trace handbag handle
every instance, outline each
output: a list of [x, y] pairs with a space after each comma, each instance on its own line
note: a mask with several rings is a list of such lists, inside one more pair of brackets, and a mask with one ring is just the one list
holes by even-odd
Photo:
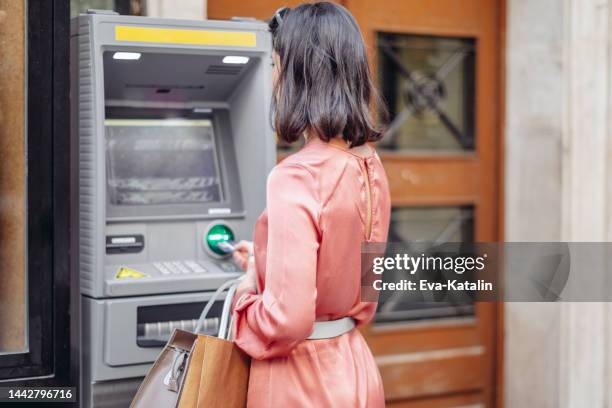
[[237, 281], [229, 287], [228, 292], [225, 298], [222, 311], [219, 327], [218, 337], [222, 339], [229, 340], [230, 327], [232, 323], [232, 315], [231, 306], [233, 302], [233, 299], [240, 281]]
[[[214, 304], [226, 289], [228, 292], [223, 303], [222, 312], [220, 321], [218, 337], [227, 340], [231, 331], [230, 325], [232, 324], [231, 313], [231, 306], [237, 287], [241, 281], [242, 277], [236, 279], [230, 280], [221, 285], [214, 293], [206, 304], [199, 318], [193, 333], [197, 334], [201, 332], [206, 318]], [[189, 354], [186, 350], [180, 350], [175, 353], [172, 365], [163, 380], [164, 385], [170, 390], [175, 392], [179, 392], [181, 382], [185, 372], [185, 367]]]
[[224, 339], [228, 336], [231, 322], [231, 305], [237, 288], [242, 279], [242, 277], [236, 279], [230, 280], [221, 285], [215, 292], [205, 306], [199, 318], [194, 331], [196, 334], [201, 332], [204, 325], [204, 322], [208, 315], [214, 304], [224, 291], [228, 291], [223, 304], [219, 327], [218, 337]]

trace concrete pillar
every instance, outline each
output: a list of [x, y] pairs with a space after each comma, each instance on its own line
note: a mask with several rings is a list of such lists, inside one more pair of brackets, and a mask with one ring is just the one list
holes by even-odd
[[[607, 241], [612, 237], [610, 221], [612, 170], [609, 153], [612, 142], [612, 137], [609, 119], [612, 66], [610, 59], [610, 49], [612, 42], [610, 20], [612, 0], [564, 0], [564, 62], [563, 76], [564, 102], [562, 200], [562, 239], [569, 241]], [[561, 362], [560, 383], [561, 407], [610, 407], [609, 390], [612, 386], [609, 375], [611, 369], [609, 352], [611, 339], [607, 336], [609, 329], [610, 305], [603, 303], [563, 303], [561, 311]]]
[[[506, 167], [506, 241], [612, 241], [612, 0], [508, 0]], [[505, 334], [505, 401], [507, 407], [612, 407], [612, 305], [600, 303], [566, 303], [562, 304], [507, 304]]]
[[[563, 9], [560, 0], [508, 0], [506, 57], [507, 61], [505, 155], [505, 221], [506, 241], [559, 241], [561, 237], [561, 203], [562, 115]], [[506, 303], [505, 308], [505, 403], [507, 407], [528, 407], [557, 408], [559, 404], [558, 382], [560, 345], [558, 338], [560, 327], [560, 309], [558, 304], [542, 303]]]

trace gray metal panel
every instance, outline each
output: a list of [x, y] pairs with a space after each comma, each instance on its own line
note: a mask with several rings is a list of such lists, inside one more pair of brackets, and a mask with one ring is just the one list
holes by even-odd
[[[213, 289], [237, 274], [224, 272], [220, 261], [211, 258], [202, 245], [202, 238], [212, 218], [220, 218], [234, 229], [237, 239], [250, 239], [255, 221], [265, 206], [266, 177], [276, 161], [275, 142], [268, 115], [271, 93], [271, 40], [266, 24], [258, 22], [200, 21], [171, 20], [106, 15], [84, 15], [72, 20], [71, 31], [77, 50], [71, 62], [76, 79], [74, 124], [78, 134], [76, 141], [78, 154], [79, 262], [82, 299], [83, 382], [82, 395], [83, 406], [106, 406], [125, 405], [160, 349], [144, 349], [136, 346], [136, 307], [146, 304], [201, 301], [211, 293], [191, 291]], [[118, 107], [161, 108], [219, 108], [228, 110], [222, 113], [229, 140], [222, 147], [223, 172], [238, 172], [239, 184], [234, 177], [224, 177], [230, 196], [243, 202], [237, 207], [238, 213], [226, 214], [218, 211], [198, 217], [191, 214], [161, 215], [153, 219], [107, 219], [104, 123], [105, 105]], [[237, 75], [221, 78], [217, 92], [206, 97], [202, 94], [187, 95], [184, 101], [145, 100], [138, 101], [109, 89], [110, 100], [105, 100], [103, 52], [119, 50], [181, 55], [192, 54], [213, 61], [223, 55], [244, 55], [253, 58]], [[236, 47], [124, 42], [114, 40], [115, 24], [173, 28], [248, 31], [256, 32], [257, 47]], [[208, 269], [214, 272], [204, 277], [188, 276], [162, 277], [154, 270], [153, 261], [196, 260], [209, 263]], [[141, 253], [106, 255], [105, 234], [142, 234], [145, 238], [145, 247]], [[112, 280], [118, 266], [133, 266], [151, 274], [150, 280]], [[172, 72], [172, 63], [166, 62], [168, 74]], [[237, 169], [226, 164], [235, 161]]]
[[82, 320], [79, 327], [80, 333], [79, 339], [80, 343], [79, 346], [80, 358], [81, 356], [79, 375], [80, 373], [79, 383], [82, 391], [77, 393], [81, 404], [78, 406], [90, 407], [92, 403], [87, 403], [91, 397], [92, 367], [93, 363], [92, 350], [97, 347], [101, 350], [102, 342], [92, 337], [93, 327], [93, 323], [101, 319], [93, 315], [92, 301], [88, 298], [79, 296]]
[[91, 400], [87, 401], [92, 405], [84, 405], [98, 408], [118, 408], [129, 407], [129, 406], [137, 391], [142, 381], [142, 378], [120, 380], [100, 382], [92, 384], [92, 391]]
[[187, 29], [199, 30], [203, 29], [225, 31], [247, 31], [256, 33], [256, 46], [252, 47], [220, 45], [207, 45], [171, 44], [171, 46], [188, 50], [232, 50], [239, 53], [260, 52], [266, 53], [270, 52], [268, 37], [269, 37], [268, 24], [261, 22], [198, 20], [163, 19], [156, 18], [135, 16], [103, 15], [85, 15], [80, 17], [90, 18], [95, 25], [96, 34], [104, 45], [110, 47], [118, 45], [122, 46], [133, 46], [151, 49], [169, 46], [164, 43], [152, 43], [120, 41], [115, 40], [114, 29], [116, 25], [132, 25], [141, 27]]
[[[253, 226], [266, 205], [266, 196], [265, 196], [267, 176], [276, 163], [276, 139], [270, 123], [269, 109], [271, 101], [272, 85], [272, 78], [271, 55], [265, 57], [257, 61], [257, 69], [250, 70], [242, 81], [242, 86], [237, 88], [230, 99], [231, 124], [236, 148], [236, 161], [239, 166], [239, 173], [245, 209], [249, 210], [246, 215], [246, 223]], [[271, 47], [270, 38], [268, 38], [268, 46]]]
[[203, 276], [191, 274], [192, 275], [168, 276], [159, 276], [159, 272], [155, 272], [153, 265], [150, 264], [146, 265], [134, 265], [133, 268], [144, 273], [157, 274], [150, 278], [124, 279], [112, 279], [117, 269], [118, 268], [111, 266], [107, 267], [107, 274], [108, 278], [105, 285], [105, 293], [111, 297], [138, 296], [144, 293], [149, 294], [180, 293], [183, 292], [193, 292], [207, 290], [214, 290], [226, 281], [241, 276], [243, 272], [228, 273], [221, 270], [212, 273], [208, 273]]
[[136, 342], [137, 330], [136, 311], [138, 307], [143, 306], [200, 302], [208, 300], [213, 292], [198, 292], [196, 293], [149, 296], [102, 300], [83, 297], [82, 305], [85, 318], [82, 327], [84, 351], [84, 357], [83, 378], [84, 384], [117, 379], [140, 377], [144, 376], [162, 348], [140, 348]]
[[[251, 61], [236, 79], [231, 96], [225, 95], [222, 101], [202, 101], [202, 105], [220, 103], [230, 105], [227, 98], [232, 101], [228, 117], [234, 130], [226, 129], [234, 135], [228, 143], [222, 143], [222, 158], [228, 157], [224, 164], [225, 180], [231, 181], [228, 190], [237, 201], [246, 201], [243, 206], [247, 219], [236, 222], [237, 238], [249, 239], [256, 218], [265, 206], [265, 179], [275, 160], [274, 138], [268, 122], [269, 92], [271, 71], [270, 64], [270, 39], [265, 24], [259, 23], [195, 21], [173, 21], [135, 17], [100, 15], [84, 15], [77, 18], [79, 52], [78, 56], [79, 74], [78, 83], [79, 93], [78, 119], [79, 141], [80, 267], [82, 293], [96, 297], [104, 297], [104, 281], [103, 264], [116, 264], [116, 258], [105, 261], [105, 233], [121, 223], [106, 226], [106, 208], [104, 144], [104, 82], [102, 66], [104, 50], [119, 46], [123, 49], [130, 44], [116, 42], [110, 33], [114, 24], [136, 24], [142, 26], [205, 29], [249, 30], [257, 33], [257, 47], [247, 49], [246, 54], [259, 56]], [[187, 259], [206, 259], [208, 255], [203, 253], [199, 244], [202, 223], [198, 223], [197, 235], [187, 234], [193, 242], [180, 242], [182, 238], [176, 238], [168, 245], [154, 246], [159, 253], [174, 251], [173, 257], [166, 253], [165, 258], [169, 260], [180, 259], [180, 254]], [[209, 47], [168, 44], [151, 44], [139, 43], [138, 47], [151, 51], [193, 53], [201, 55], [214, 51], [226, 53], [229, 47]], [[225, 147], [229, 147], [238, 164], [240, 179], [244, 192], [234, 189], [238, 185], [226, 177], [229, 173], [234, 174], [235, 168], [227, 167], [227, 163], [235, 161], [234, 157], [229, 157]], [[139, 263], [152, 253], [146, 250], [139, 254], [121, 256], [127, 264]], [[152, 232], [161, 224], [145, 223]], [[116, 294], [137, 293], [137, 290], [120, 291]], [[147, 236], [147, 241], [156, 243], [156, 236]], [[231, 218], [242, 215], [233, 212]], [[142, 229], [140, 224], [132, 233]], [[178, 236], [166, 233], [163, 237]], [[181, 290], [179, 285], [171, 289]], [[162, 224], [162, 217], [157, 217]]]
[[[193, 103], [215, 101], [226, 101], [240, 83], [242, 78], [255, 62], [252, 58], [244, 65], [227, 65], [222, 62], [223, 56], [217, 50], [211, 55], [202, 52], [186, 54], [179, 49], [170, 48], [162, 52], [144, 52], [138, 60], [132, 61], [113, 60], [114, 51], [106, 51], [103, 57], [104, 61], [105, 75], [115, 80], [105, 82], [105, 96], [108, 103], [116, 103], [120, 101], [151, 101], [155, 100], [166, 103], [193, 101]], [[166, 73], [163, 82], [156, 83], [160, 72]], [[172, 90], [166, 94], [156, 93], [159, 88]], [[166, 74], [173, 71], [173, 77]]]
[[78, 169], [79, 175], [79, 260], [81, 293], [92, 295], [100, 293], [100, 277], [95, 275], [98, 268], [100, 255], [97, 249], [99, 242], [96, 238], [96, 233], [99, 229], [99, 203], [100, 199], [95, 176], [97, 172], [96, 125], [96, 102], [94, 98], [96, 94], [95, 79], [95, 65], [93, 56], [90, 20], [83, 18], [77, 20], [79, 32], [78, 41], [78, 123], [79, 165]]

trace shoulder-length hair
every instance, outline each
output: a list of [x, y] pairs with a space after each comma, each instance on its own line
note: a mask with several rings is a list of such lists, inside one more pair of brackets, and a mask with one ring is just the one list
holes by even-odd
[[343, 6], [325, 2], [310, 4], [302, 4], [283, 13], [282, 20], [271, 26], [273, 38], [273, 49], [279, 57], [280, 63], [278, 79], [275, 84], [272, 99], [272, 122], [279, 138], [288, 143], [296, 141], [306, 131], [314, 133], [325, 142], [339, 134], [353, 147], [382, 138], [382, 132], [375, 120], [376, 112], [385, 114], [385, 110], [373, 85], [364, 42], [355, 19]]

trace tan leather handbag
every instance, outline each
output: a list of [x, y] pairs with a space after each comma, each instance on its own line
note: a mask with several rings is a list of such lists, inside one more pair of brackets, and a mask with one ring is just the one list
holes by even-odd
[[208, 313], [219, 296], [227, 289], [228, 293], [223, 304], [218, 337], [196, 334], [180, 330], [175, 331], [141, 384], [131, 404], [131, 408], [147, 408], [151, 407], [168, 408], [194, 408], [223, 407], [231, 408], [246, 407], [250, 360], [231, 340], [231, 304], [239, 280], [232, 280], [221, 286], [210, 299], [203, 311], [195, 331], [199, 332]]

